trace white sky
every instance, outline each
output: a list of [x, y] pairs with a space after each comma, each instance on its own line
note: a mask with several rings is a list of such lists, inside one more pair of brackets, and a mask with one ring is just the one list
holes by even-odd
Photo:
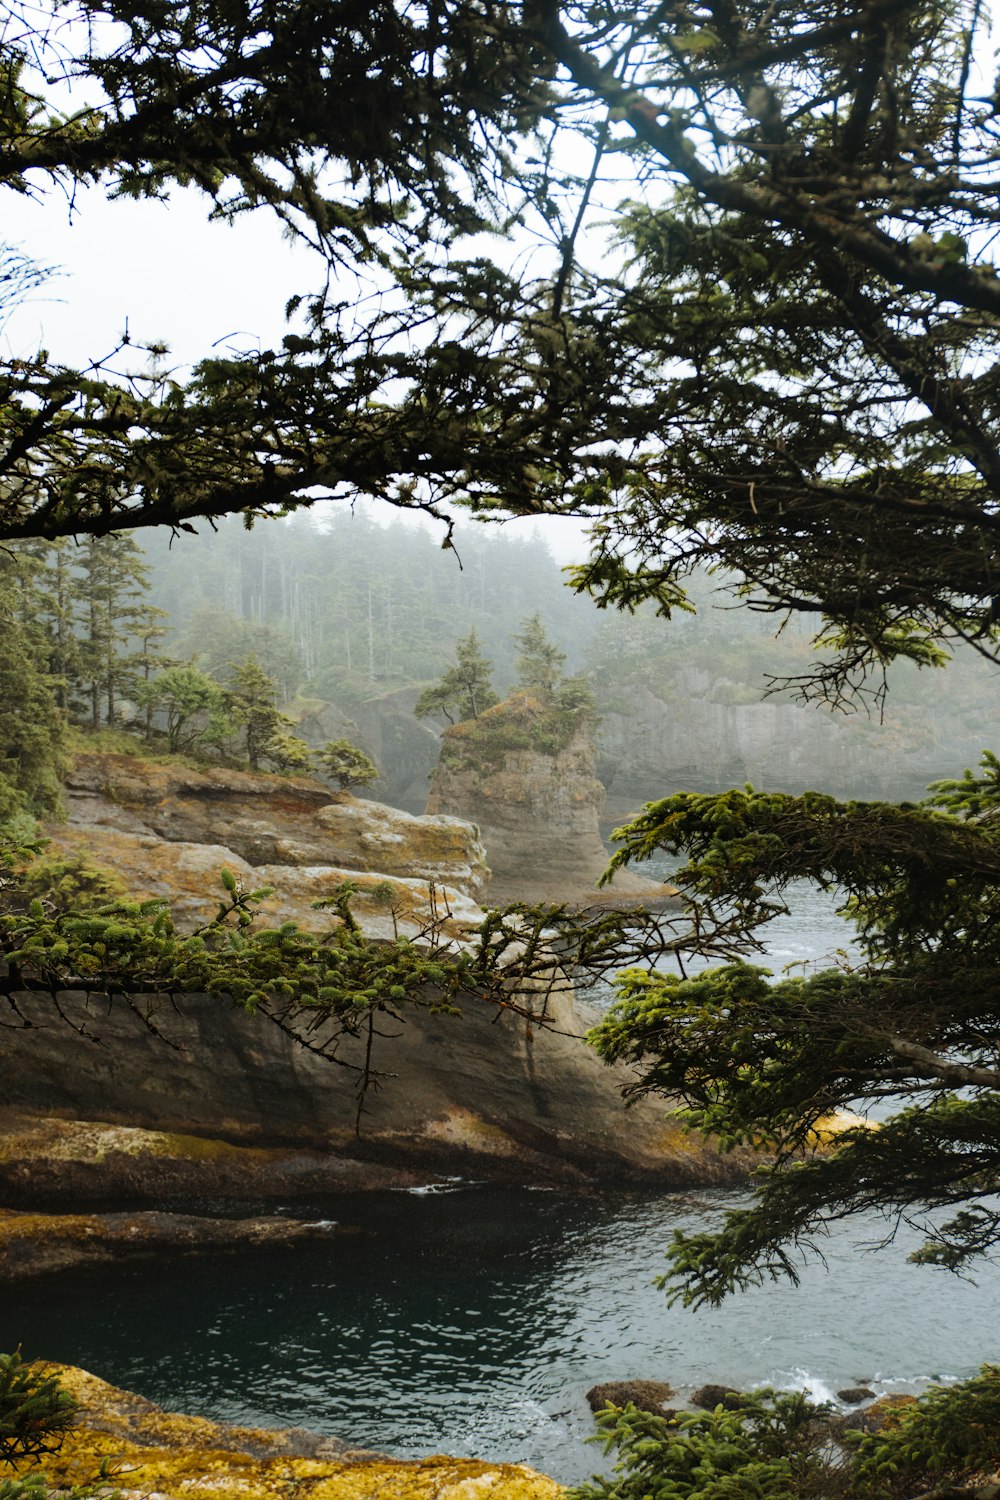
[[207, 221], [208, 199], [192, 190], [177, 190], [168, 202], [109, 201], [98, 189], [77, 192], [73, 206], [54, 191], [42, 200], [6, 200], [5, 238], [39, 261], [56, 268], [57, 273], [6, 320], [2, 335], [8, 354], [27, 356], [43, 345], [56, 358], [76, 365], [108, 351], [127, 324], [133, 337], [166, 341], [177, 364], [192, 364], [219, 341], [245, 348], [277, 342], [284, 332], [284, 304], [293, 293], [320, 284], [323, 271], [317, 258], [303, 246], [284, 241], [278, 222], [264, 211], [248, 216], [232, 227]]
[[[286, 330], [284, 308], [290, 296], [321, 287], [325, 271], [319, 258], [303, 244], [288, 241], [276, 219], [264, 209], [242, 217], [233, 226], [208, 220], [209, 201], [196, 190], [175, 189], [168, 202], [109, 201], [99, 189], [78, 190], [72, 205], [57, 190], [40, 199], [5, 197], [4, 240], [55, 272], [44, 285], [8, 313], [0, 328], [0, 351], [6, 357], [28, 358], [44, 347], [55, 360], [77, 367], [110, 354], [126, 326], [135, 341], [163, 341], [169, 348], [168, 366], [188, 367], [216, 346], [240, 349], [275, 346]], [[582, 560], [587, 550], [579, 522], [549, 518], [508, 523], [519, 531], [540, 530], [560, 563]], [[383, 522], [423, 523], [380, 502], [372, 502], [372, 513]]]

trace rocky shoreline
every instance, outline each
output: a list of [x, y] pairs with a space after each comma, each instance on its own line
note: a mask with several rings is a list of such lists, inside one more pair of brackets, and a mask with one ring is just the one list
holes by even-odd
[[211, 1252], [241, 1253], [275, 1245], [292, 1246], [306, 1240], [326, 1239], [336, 1232], [336, 1226], [281, 1217], [223, 1218], [157, 1211], [62, 1214], [29, 1213], [0, 1208], [0, 1283], [19, 1281], [87, 1266]]
[[560, 1485], [526, 1466], [437, 1457], [409, 1461], [392, 1459], [304, 1429], [256, 1429], [163, 1411], [145, 1398], [119, 1389], [77, 1367], [44, 1365], [78, 1401], [78, 1424], [68, 1432], [59, 1453], [45, 1457], [44, 1469], [51, 1488], [66, 1489], [77, 1485], [108, 1484], [126, 1500], [146, 1500], [153, 1494], [164, 1500], [359, 1500], [558, 1500]]
[[[56, 1453], [47, 1455], [43, 1464], [49, 1488], [64, 1489], [109, 1478], [123, 1500], [144, 1500], [151, 1494], [170, 1500], [312, 1500], [559, 1500], [564, 1486], [524, 1464], [435, 1456], [406, 1460], [356, 1447], [341, 1439], [302, 1428], [257, 1428], [165, 1411], [142, 1396], [121, 1389], [78, 1367], [42, 1362], [35, 1368], [56, 1376], [77, 1403], [76, 1421]], [[596, 1386], [585, 1394], [591, 1410], [630, 1403], [669, 1420], [685, 1410], [708, 1411], [737, 1398], [729, 1386], [711, 1385], [683, 1393], [662, 1381], [638, 1379]], [[890, 1395], [859, 1410], [857, 1399], [843, 1402], [854, 1410], [827, 1418], [833, 1443], [844, 1427], [873, 1431], [883, 1426], [916, 1398]], [[844, 1397], [861, 1397], [861, 1392], [843, 1392]]]
[[[454, 1176], [586, 1191], [631, 1185], [670, 1189], [741, 1182], [754, 1163], [748, 1152], [725, 1155], [669, 1118], [661, 1104], [647, 1100], [626, 1111], [621, 1094], [629, 1073], [605, 1066], [581, 1039], [592, 1018], [577, 1009], [569, 992], [536, 997], [540, 1025], [483, 1000], [469, 999], [460, 1018], [411, 1007], [379, 1037], [373, 1063], [385, 1086], [369, 1090], [359, 1119], [356, 1081], [366, 1063], [362, 1040], [343, 1046], [339, 1068], [298, 1044], [289, 1031], [204, 994], [119, 1000], [68, 993], [17, 996], [14, 1023], [4, 1031], [5, 1095], [0, 1114], [0, 1204], [22, 1216], [0, 1218], [0, 1280], [105, 1258], [144, 1255], [171, 1246], [219, 1248], [233, 1230], [167, 1220], [209, 1203], [234, 1215], [341, 1193], [405, 1187]], [[445, 813], [416, 816], [337, 792], [309, 778], [204, 770], [127, 755], [81, 755], [66, 784], [67, 822], [50, 828], [50, 858], [83, 856], [118, 873], [132, 897], [166, 899], [182, 931], [210, 919], [217, 909], [219, 870], [226, 865], [248, 889], [263, 885], [276, 890], [261, 909], [264, 921], [326, 926], [331, 919], [312, 905], [348, 877], [358, 889], [351, 906], [366, 936], [415, 935], [435, 913], [448, 939], [460, 944], [481, 919], [490, 874], [478, 827]], [[586, 848], [589, 862], [566, 865], [559, 893], [583, 912], [672, 899], [669, 890], [623, 875], [629, 888], [598, 892], [586, 883], [604, 862], [592, 797], [569, 797], [561, 855]], [[538, 829], [536, 755], [509, 772], [525, 783], [517, 809]], [[112, 1223], [113, 1215], [156, 1212], [157, 1222]], [[288, 1218], [268, 1232], [291, 1243], [299, 1231]], [[35, 1235], [37, 1269], [25, 1249]]]

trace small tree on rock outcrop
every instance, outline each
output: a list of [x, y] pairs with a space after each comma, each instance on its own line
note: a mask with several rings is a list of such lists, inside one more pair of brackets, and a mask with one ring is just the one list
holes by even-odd
[[563, 668], [566, 662], [566, 653], [559, 649], [547, 636], [540, 616], [537, 612], [524, 620], [521, 632], [514, 635], [514, 640], [519, 649], [516, 665], [519, 685], [527, 690], [536, 692], [545, 700], [550, 700], [563, 678]]
[[440, 681], [423, 692], [418, 699], [414, 711], [418, 718], [441, 714], [452, 724], [475, 719], [499, 701], [492, 685], [492, 663], [482, 655], [477, 633], [473, 627], [468, 636], [456, 642], [456, 662], [446, 670]]
[[263, 754], [277, 770], [292, 773], [306, 774], [313, 768], [314, 757], [307, 743], [299, 737], [290, 733], [284, 728], [279, 728], [265, 744]]
[[362, 750], [345, 739], [327, 742], [317, 753], [316, 758], [328, 776], [337, 781], [341, 791], [372, 784], [378, 778], [379, 772], [377, 766]]
[[566, 654], [547, 637], [540, 615], [536, 612], [524, 621], [522, 631], [513, 637], [520, 649], [517, 664], [519, 686], [539, 699], [544, 709], [562, 720], [562, 738], [566, 737], [581, 723], [593, 717], [595, 705], [592, 690], [581, 676], [563, 676]]

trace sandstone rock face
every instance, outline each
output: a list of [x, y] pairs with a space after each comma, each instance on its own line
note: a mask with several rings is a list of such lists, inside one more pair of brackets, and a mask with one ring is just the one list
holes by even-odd
[[417, 817], [383, 805], [336, 793], [308, 777], [257, 776], [237, 771], [189, 771], [125, 755], [83, 755], [66, 783], [68, 822], [46, 830], [55, 852], [86, 852], [98, 863], [119, 870], [134, 897], [169, 899], [180, 926], [193, 927], [211, 918], [218, 906], [220, 869], [227, 866], [250, 889], [272, 885], [276, 894], [262, 909], [271, 920], [295, 920], [308, 928], [321, 928], [327, 920], [311, 906], [349, 877], [360, 887], [354, 910], [371, 936], [392, 936], [394, 920], [408, 934], [419, 930], [436, 910], [450, 915], [457, 928], [480, 919], [478, 903], [489, 876], [477, 831], [469, 824], [449, 817]]
[[[447, 814], [474, 822], [480, 830], [492, 876], [488, 894], [491, 905], [520, 900], [533, 902], [579, 900], [592, 893], [609, 860], [598, 828], [605, 790], [595, 774], [596, 754], [589, 729], [580, 729], [559, 749], [505, 748], [505, 742], [531, 737], [543, 719], [536, 702], [523, 694], [486, 712], [475, 723], [454, 725], [443, 734], [441, 758], [433, 775], [427, 807], [429, 813]], [[615, 888], [651, 895], [661, 889], [626, 873], [616, 877]], [[497, 750], [491, 750], [490, 740], [494, 725], [497, 729]]]
[[[749, 1164], [736, 1154], [724, 1158], [664, 1116], [663, 1105], [648, 1100], [626, 1111], [620, 1094], [628, 1073], [605, 1067], [581, 1039], [595, 1017], [579, 1014], [566, 993], [545, 1000], [544, 1025], [477, 997], [465, 1000], [461, 1018], [412, 1007], [380, 1020], [372, 1062], [383, 1086], [369, 1089], [359, 1116], [358, 1081], [366, 1066], [365, 1036], [347, 1042], [338, 1067], [302, 1045], [265, 1012], [249, 1015], [222, 1000], [193, 995], [128, 1003], [75, 995], [18, 997], [18, 1021], [5, 1031], [4, 1107], [50, 1120], [48, 1147], [0, 1125], [0, 1196], [12, 1206], [53, 1206], [91, 1199], [143, 1207], [197, 1196], [262, 1201], [351, 1187], [385, 1186], [386, 1174], [441, 1173], [573, 1185], [632, 1182], [679, 1186], [739, 1180]], [[422, 819], [330, 793], [309, 779], [185, 771], [119, 756], [85, 758], [70, 781], [70, 824], [52, 831], [56, 851], [81, 849], [120, 872], [135, 897], [167, 897], [182, 925], [192, 927], [215, 914], [219, 867], [227, 866], [247, 887], [274, 886], [264, 916], [322, 926], [332, 920], [309, 905], [349, 877], [361, 890], [353, 908], [370, 936], [415, 933], [434, 914], [456, 941], [483, 915], [474, 898], [486, 874], [476, 828], [436, 813]], [[529, 755], [510, 774], [527, 787], [520, 805], [526, 822], [550, 820], [549, 796], [562, 809], [574, 881], [603, 867], [604, 852], [596, 833], [596, 792], [585, 751], [569, 748], [554, 767], [539, 767]], [[61, 1121], [83, 1122], [72, 1139], [86, 1142], [89, 1130], [116, 1127], [119, 1137], [75, 1150], [56, 1146], [51, 1129]], [[162, 1140], [178, 1133], [218, 1144], [202, 1153]], [[146, 1133], [146, 1142], [122, 1146], [121, 1128]], [[521, 896], [512, 868], [510, 891]]]
[[[117, 1207], [161, 1202], [175, 1184], [180, 1200], [201, 1175], [211, 1196], [257, 1199], [314, 1194], [323, 1180], [316, 1153], [341, 1164], [327, 1186], [382, 1186], [385, 1178], [350, 1178], [351, 1163], [519, 1182], [691, 1185], [739, 1180], [748, 1159], [719, 1153], [669, 1119], [661, 1102], [644, 1101], [626, 1110], [619, 1093], [628, 1073], [604, 1066], [579, 1037], [591, 1017], [580, 1015], [568, 999], [549, 1000], [550, 1027], [537, 1026], [484, 1000], [468, 999], [459, 1018], [408, 1008], [399, 1024], [382, 1023], [372, 1059], [384, 1082], [368, 1093], [358, 1118], [358, 1073], [318, 1058], [260, 1014], [249, 1015], [221, 1000], [195, 996], [151, 1002], [156, 1034], [125, 1003], [62, 995], [63, 1020], [47, 997], [25, 996], [17, 1001], [26, 1027], [5, 1031], [5, 1103], [8, 1108], [70, 1121], [98, 1121], [161, 1133], [145, 1154], [169, 1159], [142, 1173], [143, 1144], [92, 1136], [79, 1126], [60, 1144], [39, 1147], [0, 1126], [0, 1200], [18, 1208], [113, 1197]], [[196, 1153], [162, 1137], [176, 1131], [221, 1142], [220, 1150], [206, 1148], [203, 1172]], [[242, 1169], [227, 1147], [254, 1148], [265, 1153]], [[357, 1069], [365, 1059], [361, 1037], [341, 1053]], [[298, 1176], [287, 1158], [288, 1147], [307, 1153]], [[186, 1153], [194, 1163], [186, 1180], [182, 1167]]]
[[599, 834], [598, 815], [604, 799], [602, 786], [593, 775], [593, 752], [589, 746], [573, 743], [553, 757], [526, 751], [508, 753], [501, 768], [484, 773], [468, 767], [453, 767], [443, 760], [432, 780], [428, 811], [451, 809], [479, 826], [493, 871], [490, 892], [492, 901], [557, 899], [560, 891], [593, 887], [607, 864], [607, 854]]
[[65, 1119], [4, 1108], [0, 1110], [0, 1195], [21, 1210], [49, 1211], [87, 1204], [168, 1205], [173, 1208], [220, 1203], [240, 1204], [322, 1198], [346, 1192], [392, 1190], [417, 1187], [428, 1180], [427, 1170], [362, 1160], [359, 1156], [297, 1146], [262, 1147], [176, 1131], [165, 1131], [98, 1120]]

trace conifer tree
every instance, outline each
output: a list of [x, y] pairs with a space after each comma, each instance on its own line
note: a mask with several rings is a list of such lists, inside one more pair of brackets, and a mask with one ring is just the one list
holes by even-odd
[[150, 715], [161, 714], [165, 721], [168, 751], [175, 753], [190, 749], [201, 740], [217, 744], [234, 730], [227, 714], [230, 699], [224, 689], [212, 679], [191, 665], [170, 666], [139, 686], [138, 701], [146, 711], [148, 724]]
[[440, 713], [451, 723], [474, 719], [499, 701], [492, 687], [492, 663], [483, 656], [475, 627], [468, 636], [457, 641], [455, 647], [456, 661], [446, 671], [438, 683], [424, 690], [418, 699], [414, 711], [417, 717], [426, 717]]
[[30, 561], [0, 552], [0, 828], [8, 828], [22, 814], [44, 814], [56, 811], [60, 801], [60, 778], [64, 765], [65, 720], [56, 703], [56, 682], [48, 675], [45, 633], [25, 615], [26, 599], [36, 598], [33, 587], [34, 570]]
[[317, 758], [327, 775], [337, 781], [340, 790], [345, 791], [353, 787], [367, 786], [378, 779], [378, 766], [360, 749], [344, 738], [325, 743], [317, 753]]
[[81, 641], [77, 649], [78, 692], [87, 704], [92, 729], [117, 723], [124, 698], [135, 698], [140, 683], [148, 679], [154, 642], [162, 630], [162, 612], [145, 603], [148, 573], [141, 549], [132, 536], [89, 537], [82, 548], [80, 572], [75, 585]]
[[523, 621], [521, 632], [515, 635], [514, 639], [519, 649], [516, 665], [519, 684], [530, 691], [536, 692], [545, 702], [551, 701], [561, 680], [567, 656], [547, 636], [540, 615], [536, 612]]
[[60, 538], [50, 543], [36, 543], [23, 551], [33, 557], [37, 569], [39, 618], [48, 641], [48, 663], [57, 704], [61, 711], [68, 714], [72, 690], [78, 682], [81, 668], [81, 640], [78, 628], [78, 614], [79, 604], [76, 585], [76, 571], [79, 549], [65, 539]]
[[[308, 744], [300, 737], [293, 734], [285, 727], [279, 727], [268, 739], [264, 748], [264, 754], [273, 767], [282, 772], [304, 774], [313, 769], [314, 755]], [[282, 726], [286, 725], [290, 722], [286, 716], [282, 716]]]
[[227, 683], [227, 704], [229, 716], [242, 732], [244, 750], [251, 770], [258, 771], [272, 739], [287, 726], [289, 721], [275, 706], [276, 684], [264, 671], [255, 657], [251, 655], [239, 663], [230, 665]]
[[57, 1452], [67, 1428], [72, 1426], [76, 1416], [77, 1404], [72, 1395], [61, 1386], [57, 1376], [40, 1372], [27, 1363], [16, 1353], [0, 1355], [0, 1462], [12, 1463], [25, 1457], [34, 1459], [43, 1454]]

